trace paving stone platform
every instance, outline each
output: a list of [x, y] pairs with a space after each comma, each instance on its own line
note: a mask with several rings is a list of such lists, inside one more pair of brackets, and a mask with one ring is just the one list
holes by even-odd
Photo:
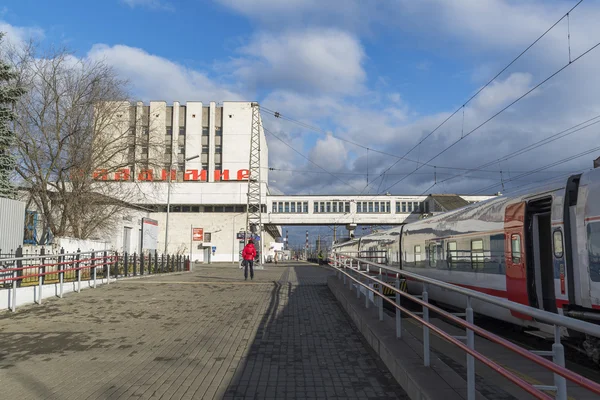
[[202, 266], [189, 273], [121, 280], [116, 284], [67, 295], [64, 299], [49, 300], [40, 306], [34, 305], [20, 308], [15, 314], [0, 313], [0, 398], [15, 399], [279, 399], [297, 398], [342, 399], [407, 399], [406, 395], [339, 306], [325, 283], [330, 270], [307, 264], [280, 264], [255, 272], [255, 280], [244, 281], [242, 271], [235, 266], [227, 265]]

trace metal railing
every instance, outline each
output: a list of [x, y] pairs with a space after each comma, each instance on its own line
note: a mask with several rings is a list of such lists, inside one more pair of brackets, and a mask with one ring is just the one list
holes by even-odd
[[[423, 354], [424, 366], [430, 366], [430, 330], [439, 335], [442, 339], [455, 345], [467, 353], [467, 399], [475, 400], [475, 358], [536, 398], [541, 399], [553, 399], [545, 391], [554, 391], [558, 400], [567, 400], [566, 380], [573, 382], [600, 396], [600, 384], [577, 374], [565, 368], [564, 348], [561, 342], [561, 326], [600, 338], [600, 326], [527, 306], [504, 299], [429, 278], [357, 257], [355, 253], [334, 253], [331, 258], [331, 264], [343, 278], [344, 285], [348, 282], [350, 290], [353, 290], [352, 283], [356, 283], [357, 298], [360, 298], [360, 286], [372, 292], [379, 310], [379, 320], [384, 320], [383, 305], [384, 300], [395, 307], [396, 337], [402, 338], [402, 312], [421, 323], [423, 328]], [[474, 299], [530, 316], [540, 321], [554, 326], [554, 343], [551, 351], [530, 351], [516, 345], [509, 341], [474, 324], [472, 303]], [[475, 350], [475, 334], [491, 341], [541, 366], [554, 373], [554, 385], [537, 385], [529, 383], [484, 355]], [[433, 305], [428, 302], [428, 284], [466, 296], [466, 308], [464, 314], [452, 314]], [[466, 336], [453, 336], [431, 323], [429, 317], [430, 311], [466, 329]], [[421, 282], [423, 289], [421, 296], [414, 296], [400, 290], [401, 278]], [[400, 304], [402, 296], [422, 306], [422, 313], [412, 312]], [[393, 290], [396, 299], [390, 299], [383, 294], [383, 287]], [[384, 274], [395, 276], [395, 281], [393, 286], [384, 280]], [[369, 308], [369, 296], [365, 292], [365, 307]], [[369, 286], [369, 282], [377, 284], [378, 290]], [[378, 278], [371, 275], [373, 266]], [[553, 357], [553, 362], [548, 360], [542, 357]], [[465, 321], [459, 316], [466, 316]], [[466, 344], [461, 341], [466, 339]]]
[[23, 256], [22, 252], [17, 251], [15, 256], [7, 258], [0, 258], [0, 290], [12, 290], [10, 298], [10, 308], [13, 313], [16, 309], [17, 287], [37, 286], [37, 291], [34, 302], [41, 305], [44, 284], [58, 284], [58, 297], [62, 299], [64, 292], [64, 284], [68, 282], [77, 282], [76, 291], [80, 293], [82, 281], [93, 281], [92, 287], [97, 288], [97, 279], [106, 279], [106, 283], [110, 284], [111, 279], [149, 274], [179, 272], [189, 270], [189, 258], [181, 255], [160, 255], [156, 252], [142, 255], [125, 253], [121, 255], [115, 251], [65, 253], [63, 249], [57, 254], [46, 254], [42, 247], [39, 255], [33, 256]]

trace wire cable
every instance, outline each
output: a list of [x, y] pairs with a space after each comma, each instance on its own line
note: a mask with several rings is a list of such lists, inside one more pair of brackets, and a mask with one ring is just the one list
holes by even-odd
[[[600, 115], [596, 116], [550, 136], [522, 148], [514, 152], [508, 154], [496, 160], [491, 161], [474, 168], [468, 170], [463, 173], [452, 176], [443, 180], [438, 183], [444, 183], [451, 180], [468, 175], [473, 172], [485, 171], [481, 169], [491, 165], [505, 161], [523, 154], [560, 139], [581, 131], [587, 128], [600, 123]], [[490, 172], [503, 172], [501, 171], [487, 171]], [[513, 171], [513, 173], [517, 173], [520, 171]]]
[[[598, 42], [576, 58], [571, 62], [565, 65], [546, 78], [529, 90], [506, 106], [483, 122], [462, 137], [452, 143], [427, 161], [429, 163], [438, 157], [475, 132], [512, 106], [524, 98], [538, 88], [551, 79], [570, 66], [595, 49], [600, 46], [600, 42]], [[385, 190], [387, 191], [413, 174], [409, 174], [396, 182]], [[415, 172], [421, 168], [422, 166], [415, 168]]]
[[269, 130], [263, 126], [263, 130], [273, 136], [280, 141], [285, 145], [305, 159], [320, 169], [324, 171], [333, 177], [341, 182], [357, 191], [358, 189], [346, 181], [345, 181], [316, 163], [299, 151], [292, 146], [287, 143], [277, 135]]
[[[504, 181], [504, 183], [511, 181], [517, 180], [523, 177], [528, 176], [537, 172], [541, 170], [547, 169], [557, 165], [563, 164], [567, 162], [595, 152], [600, 151], [600, 146], [594, 148], [565, 158], [546, 165], [535, 170], [526, 173], [520, 174], [510, 179]], [[483, 188], [471, 193], [472, 194], [476, 194], [486, 190], [490, 189], [499, 185], [499, 182], [494, 184]]]

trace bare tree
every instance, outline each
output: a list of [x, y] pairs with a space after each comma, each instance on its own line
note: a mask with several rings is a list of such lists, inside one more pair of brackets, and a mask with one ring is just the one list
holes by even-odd
[[[133, 171], [138, 165], [153, 169], [152, 160], [138, 150], [141, 141], [147, 148], [158, 146], [163, 149], [164, 135], [158, 135], [162, 140], [151, 143], [152, 136], [145, 132], [139, 132], [131, 118], [131, 105], [127, 91], [127, 85], [105, 62], [76, 58], [64, 50], [41, 56], [31, 46], [12, 53], [11, 61], [18, 74], [19, 84], [28, 91], [16, 104], [18, 160], [16, 170], [21, 180], [21, 186], [28, 190], [30, 202], [34, 203], [49, 231], [55, 236], [68, 236], [84, 239], [98, 237], [113, 227], [130, 200], [139, 196], [139, 189], [126, 169]], [[116, 183], [103, 182], [109, 174], [118, 176], [123, 180]], [[134, 116], [134, 121], [141, 117]]]

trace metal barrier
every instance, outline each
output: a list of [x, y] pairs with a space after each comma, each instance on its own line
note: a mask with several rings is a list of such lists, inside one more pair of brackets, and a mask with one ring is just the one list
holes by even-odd
[[[423, 327], [423, 358], [425, 366], [430, 366], [430, 330], [438, 334], [442, 339], [455, 345], [467, 353], [467, 396], [469, 400], [475, 400], [475, 359], [492, 369], [536, 398], [541, 399], [553, 399], [541, 390], [556, 392], [556, 399], [567, 400], [566, 378], [600, 396], [600, 384], [579, 375], [565, 368], [564, 348], [561, 342], [561, 326], [600, 338], [600, 326], [530, 307], [504, 299], [436, 280], [353, 256], [355, 253], [333, 253], [332, 265], [343, 278], [344, 286], [347, 282], [352, 291], [352, 282], [356, 282], [357, 298], [360, 298], [360, 286], [374, 294], [379, 311], [379, 319], [383, 321], [383, 302], [386, 301], [395, 307], [396, 337], [402, 338], [402, 312], [420, 322]], [[554, 326], [554, 343], [551, 351], [530, 351], [520, 347], [484, 329], [474, 325], [472, 303], [473, 298], [478, 300], [524, 314]], [[476, 334], [508, 349], [545, 368], [554, 373], [554, 386], [536, 385], [527, 382], [475, 350], [474, 334]], [[440, 287], [466, 296], [466, 308], [464, 314], [452, 314], [429, 303], [427, 289], [428, 285]], [[430, 322], [429, 317], [430, 311], [466, 329], [466, 336], [452, 336]], [[423, 291], [421, 296], [414, 296], [400, 290], [400, 277], [407, 278], [422, 283]], [[422, 318], [400, 305], [402, 296], [422, 306]], [[386, 275], [395, 274], [395, 286], [390, 285], [383, 280], [384, 270]], [[390, 299], [383, 294], [384, 287], [395, 291], [395, 300]], [[378, 283], [378, 290], [371, 288], [368, 284], [361, 281], [362, 276], [366, 282]], [[369, 308], [369, 296], [365, 292], [365, 307]], [[372, 266], [378, 274], [378, 278], [371, 276]], [[546, 359], [541, 356], [553, 356], [553, 362]], [[360, 270], [363, 265], [366, 272]], [[466, 316], [466, 320], [459, 316]], [[466, 339], [466, 344], [461, 341]]]
[[11, 312], [16, 310], [17, 287], [38, 286], [37, 295], [34, 301], [38, 304], [42, 303], [42, 292], [45, 284], [59, 284], [58, 298], [63, 298], [65, 282], [77, 282], [77, 292], [81, 292], [81, 281], [93, 281], [93, 288], [97, 288], [97, 278], [106, 279], [106, 283], [110, 284], [110, 279], [148, 274], [179, 272], [189, 270], [189, 258], [181, 255], [160, 255], [156, 252], [139, 256], [135, 253], [131, 254], [125, 253], [121, 255], [113, 251], [64, 253], [64, 249], [59, 254], [45, 254], [43, 247], [38, 256], [19, 256], [8, 258], [0, 258], [0, 289], [12, 290], [11, 299]]

